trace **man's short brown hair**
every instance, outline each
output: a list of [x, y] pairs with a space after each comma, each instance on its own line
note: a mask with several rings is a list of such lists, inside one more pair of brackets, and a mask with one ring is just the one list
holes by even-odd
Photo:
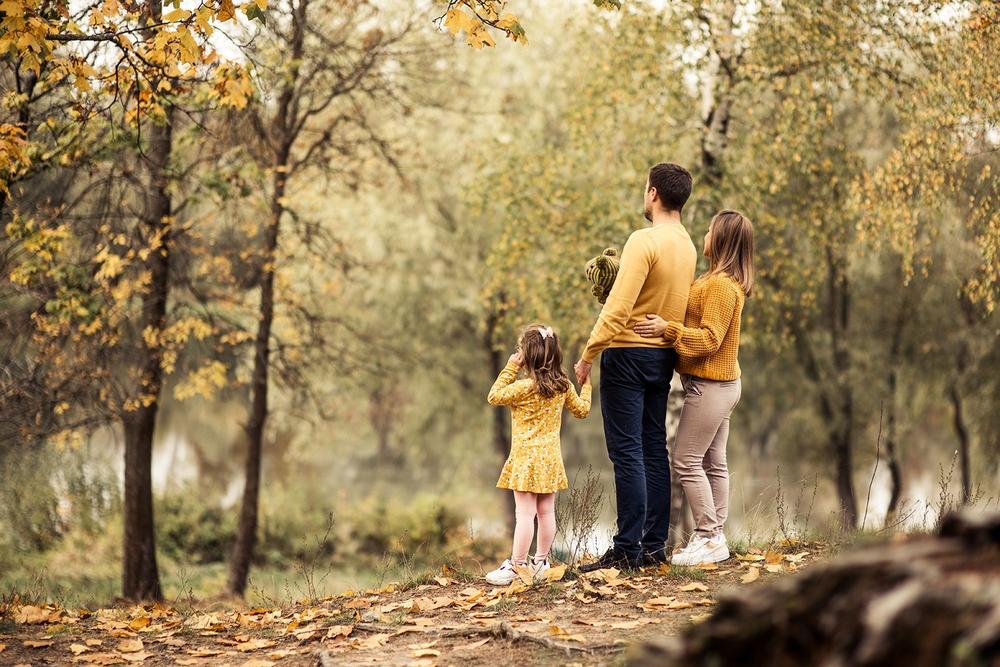
[[666, 210], [680, 212], [691, 194], [692, 186], [692, 176], [684, 167], [673, 163], [659, 163], [651, 168], [649, 172], [649, 186], [656, 189], [658, 196]]

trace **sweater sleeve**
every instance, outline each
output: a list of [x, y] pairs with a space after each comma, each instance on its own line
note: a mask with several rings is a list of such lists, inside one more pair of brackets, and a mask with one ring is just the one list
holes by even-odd
[[533, 383], [529, 380], [517, 381], [518, 366], [509, 362], [500, 373], [490, 390], [487, 398], [488, 404], [496, 406], [510, 406], [529, 396], [532, 390]]
[[738, 315], [738, 310], [741, 300], [736, 286], [726, 279], [713, 279], [706, 287], [701, 319], [697, 326], [687, 327], [676, 321], [668, 322], [664, 336], [664, 340], [675, 348], [680, 355], [691, 357], [702, 357], [717, 353], [730, 327]]
[[593, 362], [594, 358], [609, 345], [612, 341], [627, 325], [632, 313], [633, 308], [650, 270], [652, 262], [652, 253], [645, 236], [634, 232], [629, 238], [623, 249], [618, 273], [611, 291], [592, 331], [582, 356], [584, 361]]
[[565, 395], [566, 399], [565, 404], [570, 413], [577, 418], [581, 419], [586, 418], [589, 414], [591, 406], [592, 386], [589, 380], [582, 386], [579, 397], [574, 387], [570, 386]]

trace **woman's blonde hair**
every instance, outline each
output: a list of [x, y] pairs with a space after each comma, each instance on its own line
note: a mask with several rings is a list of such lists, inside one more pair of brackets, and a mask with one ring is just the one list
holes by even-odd
[[535, 324], [526, 328], [520, 337], [519, 346], [525, 370], [530, 377], [535, 380], [537, 391], [546, 399], [565, 392], [570, 388], [570, 382], [562, 367], [562, 355], [557, 335], [551, 327]]
[[751, 295], [755, 282], [754, 255], [754, 238], [753, 227], [750, 219], [738, 211], [726, 209], [717, 213], [710, 222], [710, 237], [708, 253], [711, 263], [707, 276], [723, 273], [728, 274], [740, 285], [746, 296]]

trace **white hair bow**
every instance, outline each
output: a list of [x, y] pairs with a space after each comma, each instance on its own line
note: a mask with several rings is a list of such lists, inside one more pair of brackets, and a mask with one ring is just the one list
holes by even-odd
[[539, 332], [543, 340], [548, 339], [546, 338], [554, 337], [554, 332], [551, 326], [546, 326], [544, 327], [539, 327]]

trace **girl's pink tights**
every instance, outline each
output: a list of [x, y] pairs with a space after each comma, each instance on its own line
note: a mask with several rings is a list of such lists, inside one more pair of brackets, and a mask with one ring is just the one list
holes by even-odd
[[515, 525], [512, 554], [512, 561], [522, 563], [527, 561], [528, 552], [535, 530], [535, 517], [538, 522], [536, 553], [536, 559], [547, 557], [555, 536], [556, 527], [555, 518], [555, 493], [539, 494], [515, 491]]

